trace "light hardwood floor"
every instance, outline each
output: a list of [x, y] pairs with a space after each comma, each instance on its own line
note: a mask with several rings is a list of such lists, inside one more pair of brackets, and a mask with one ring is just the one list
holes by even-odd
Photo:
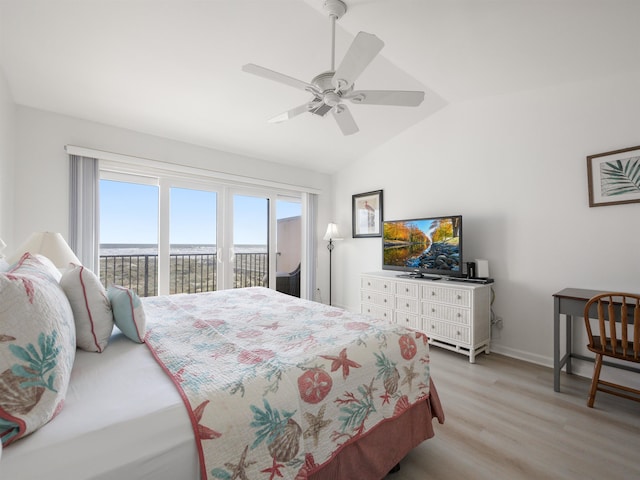
[[640, 479], [640, 404], [599, 392], [593, 410], [585, 405], [590, 380], [578, 376], [561, 374], [561, 393], [553, 392], [553, 370], [495, 354], [478, 356], [474, 365], [463, 356], [432, 346], [431, 351], [432, 375], [445, 411], [445, 423], [440, 426], [434, 418], [436, 435], [413, 450], [401, 463], [401, 471], [387, 476], [385, 480], [433, 480], [456, 479], [490, 480], [541, 479]]

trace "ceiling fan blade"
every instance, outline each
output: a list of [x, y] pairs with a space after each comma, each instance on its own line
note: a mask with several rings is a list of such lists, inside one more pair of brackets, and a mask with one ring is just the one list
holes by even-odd
[[371, 62], [384, 46], [384, 42], [374, 35], [364, 32], [359, 32], [356, 36], [354, 40], [336, 71], [333, 78], [333, 85], [339, 90], [344, 91], [348, 89]]
[[309, 111], [317, 102], [310, 102], [299, 106], [277, 115], [273, 117], [268, 120], [269, 123], [278, 123], [286, 121], [292, 118], [301, 114]]
[[253, 64], [247, 64], [242, 67], [242, 71], [249, 73], [274, 81], [281, 83], [300, 89], [314, 93], [319, 93], [315, 87], [308, 83], [278, 72]]
[[359, 129], [354, 119], [346, 105], [337, 105], [331, 112], [337, 123], [340, 129], [344, 135], [351, 135], [357, 133]]
[[360, 91], [355, 91], [350, 95], [343, 97], [348, 99], [352, 102], [358, 104], [386, 105], [414, 107], [420, 105], [424, 99], [425, 93], [421, 91], [378, 90], [364, 90]]

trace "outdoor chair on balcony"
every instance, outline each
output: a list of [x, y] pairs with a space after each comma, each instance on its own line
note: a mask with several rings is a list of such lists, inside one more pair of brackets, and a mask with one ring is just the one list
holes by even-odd
[[301, 265], [300, 264], [291, 272], [285, 273], [287, 272], [276, 273], [276, 290], [283, 293], [291, 295], [296, 297], [300, 297], [300, 273]]

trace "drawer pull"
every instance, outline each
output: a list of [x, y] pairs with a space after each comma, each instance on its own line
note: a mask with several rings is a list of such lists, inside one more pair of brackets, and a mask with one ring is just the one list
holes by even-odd
[[457, 316], [459, 318], [463, 315], [460, 313], [458, 313]]
[[431, 329], [435, 329], [435, 325], [432, 324], [431, 327]]
[[456, 333], [457, 336], [460, 336], [461, 334], [460, 330], [459, 332], [458, 330]]
[[433, 313], [435, 313], [436, 310], [434, 309], [436, 308], [432, 308], [431, 311]]
[[462, 298], [461, 295], [457, 295], [457, 299], [460, 300]]
[[384, 301], [385, 304], [387, 301], [386, 297], [383, 301]]
[[386, 283], [383, 287], [384, 288], [386, 289], [387, 287]]
[[405, 292], [408, 293], [409, 291], [408, 287], [407, 289], [406, 287]]
[[367, 299], [369, 300], [372, 298], [369, 296], [367, 296]]
[[367, 282], [367, 286], [371, 286], [371, 283], [369, 282]]
[[434, 292], [433, 290], [431, 293], [432, 296], [435, 296], [436, 294], [435, 290]]
[[407, 303], [406, 306], [407, 307], [411, 306]]
[[383, 313], [383, 316], [386, 317], [387, 317], [387, 313]]

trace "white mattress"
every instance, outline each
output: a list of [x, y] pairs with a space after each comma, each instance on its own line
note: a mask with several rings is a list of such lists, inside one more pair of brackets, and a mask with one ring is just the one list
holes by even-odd
[[126, 338], [116, 328], [107, 349], [102, 354], [77, 351], [70, 384], [63, 409], [59, 415], [41, 429], [5, 448], [0, 461], [0, 480], [78, 480], [93, 479], [98, 480], [145, 479], [154, 480], [199, 479], [199, 466], [192, 427], [181, 397], [171, 381], [154, 359], [145, 345], [136, 344]]

